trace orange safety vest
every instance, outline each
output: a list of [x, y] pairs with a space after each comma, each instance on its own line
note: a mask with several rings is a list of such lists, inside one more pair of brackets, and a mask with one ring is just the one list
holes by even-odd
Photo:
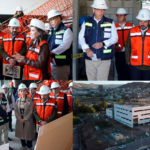
[[38, 99], [41, 99], [41, 96], [37, 93], [36, 92], [34, 96], [33, 99], [31, 95], [30, 92], [27, 96], [33, 100], [33, 111], [34, 111], [36, 103]]
[[122, 51], [123, 47], [125, 47], [127, 38], [130, 30], [133, 26], [133, 24], [128, 22], [127, 21], [123, 29], [121, 27], [118, 22], [116, 25], [115, 24], [118, 36], [118, 42], [114, 45], [116, 45], [115, 49], [118, 53], [118, 51]]
[[20, 25], [19, 30], [19, 32], [24, 33], [26, 33], [26, 28], [25, 28], [27, 25], [27, 19], [26, 21], [25, 17], [19, 17], [17, 18], [18, 20]]
[[139, 26], [138, 26], [136, 27], [135, 27], [130, 30], [130, 34], [131, 48], [131, 55], [130, 59], [131, 65], [136, 66], [142, 66], [140, 65], [150, 66], [150, 27], [146, 32], [144, 40], [142, 38], [142, 34]]
[[57, 101], [57, 117], [61, 117], [63, 112], [64, 101], [64, 97], [65, 93], [61, 92], [59, 92], [58, 97], [57, 95], [56, 99], [54, 95], [52, 91], [49, 95], [50, 99]]
[[[23, 35], [19, 34], [15, 37], [14, 46], [12, 43], [12, 38], [10, 34], [9, 32], [9, 34], [5, 34], [3, 37], [3, 40], [4, 50], [11, 59], [13, 54], [14, 55], [16, 52], [19, 53], [21, 52], [23, 44], [24, 44], [25, 38]], [[9, 62], [4, 59], [3, 58], [3, 63], [5, 64], [9, 64]], [[23, 65], [23, 63], [19, 63], [17, 64], [18, 66]]]
[[[3, 36], [7, 33], [1, 32], [0, 33], [0, 45], [2, 41]], [[0, 59], [2, 59], [2, 56], [0, 54]]]
[[69, 111], [67, 112], [71, 113], [72, 111], [73, 106], [71, 105], [73, 105], [72, 100], [73, 102], [72, 98], [72, 95], [70, 91], [69, 93], [68, 91], [67, 96], [69, 107]]
[[[43, 74], [42, 69], [35, 68], [27, 65], [24, 65], [24, 70], [25, 80], [42, 80], [43, 76]], [[30, 47], [26, 55], [26, 59], [27, 58], [31, 60], [38, 61], [38, 57], [40, 53], [41, 47], [43, 44], [47, 43], [46, 40], [42, 40], [36, 48]], [[50, 76], [51, 74], [51, 65], [50, 67], [51, 58], [49, 54], [49, 58], [47, 64], [44, 65], [47, 65], [47, 71]]]
[[[18, 98], [21, 97], [20, 91], [18, 91]], [[29, 93], [26, 89], [26, 95], [28, 96]]]
[[26, 36], [26, 40], [27, 50], [29, 49], [29, 45], [31, 44], [32, 40], [30, 34], [30, 32], [28, 32]]
[[[36, 107], [37, 113], [42, 121], [46, 121], [52, 114], [53, 110], [55, 106], [55, 100], [51, 99], [49, 99], [46, 103], [44, 108], [43, 100], [41, 99], [40, 99], [36, 101]], [[37, 124], [41, 126], [41, 124], [36, 121], [36, 125]]]

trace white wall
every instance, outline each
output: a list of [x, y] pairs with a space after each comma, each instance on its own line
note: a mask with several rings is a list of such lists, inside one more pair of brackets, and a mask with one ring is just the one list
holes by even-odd
[[[4, 15], [11, 14], [9, 15], [14, 14], [15, 14], [15, 13], [17, 6], [22, 6], [24, 11], [24, 14], [26, 14], [37, 8], [47, 2], [49, 0], [41, 0], [43, 1], [37, 0], [1, 0], [2, 2], [0, 4], [0, 14], [6, 14]], [[29, 8], [31, 5], [32, 7], [30, 8]], [[35, 6], [34, 4], [36, 4]], [[38, 2], [40, 3], [37, 3]], [[34, 5], [34, 6], [32, 6], [33, 5]], [[30, 9], [27, 9], [28, 8]], [[25, 10], [26, 9], [28, 10]]]
[[112, 109], [106, 109], [106, 116], [107, 116], [111, 118], [113, 117], [112, 114]]

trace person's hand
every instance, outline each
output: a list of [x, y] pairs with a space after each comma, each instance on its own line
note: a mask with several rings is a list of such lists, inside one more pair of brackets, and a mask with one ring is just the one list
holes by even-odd
[[15, 65], [9, 65], [9, 69], [12, 70], [13, 70]]
[[94, 52], [90, 49], [86, 49], [87, 56], [91, 58], [94, 56]]
[[1, 116], [0, 119], [3, 119]]
[[55, 55], [54, 54], [51, 50], [50, 53], [51, 55]]
[[41, 125], [43, 126], [43, 125], [47, 124], [47, 122], [43, 121], [41, 121]]
[[26, 121], [24, 119], [20, 119], [20, 122], [23, 123]]
[[92, 45], [92, 47], [96, 49], [99, 49], [103, 47], [103, 43], [102, 42], [98, 42]]
[[20, 63], [21, 62], [23, 62], [23, 58], [24, 60], [25, 56], [23, 56], [16, 52], [16, 54], [12, 55], [13, 59], [14, 57], [16, 61]]
[[16, 63], [16, 62], [13, 58], [9, 58], [9, 60], [8, 60], [10, 64], [10, 65], [14, 66]]

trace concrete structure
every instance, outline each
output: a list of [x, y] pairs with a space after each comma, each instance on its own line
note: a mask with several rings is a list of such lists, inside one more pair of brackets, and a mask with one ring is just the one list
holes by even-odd
[[107, 117], [113, 118], [113, 112], [112, 108], [108, 108], [110, 109], [106, 109], [106, 116], [109, 116]]

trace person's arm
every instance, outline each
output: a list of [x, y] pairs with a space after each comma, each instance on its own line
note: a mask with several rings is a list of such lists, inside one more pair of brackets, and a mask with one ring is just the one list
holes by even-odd
[[113, 45], [118, 42], [118, 36], [117, 32], [114, 21], [112, 22], [111, 33], [111, 38], [107, 39], [109, 40], [102, 41], [104, 42], [106, 47], [112, 46]]
[[26, 42], [24, 41], [21, 52], [20, 51], [20, 55], [25, 56], [27, 52], [27, 49]]
[[37, 122], [39, 122], [41, 120], [42, 121], [37, 112], [36, 105], [34, 111], [34, 116]]
[[3, 39], [0, 46], [0, 53], [2, 57], [6, 60], [6, 58], [10, 57], [8, 55], [4, 50]]
[[38, 69], [38, 68], [42, 69], [45, 68], [46, 63], [47, 65], [48, 57], [50, 57], [50, 53], [49, 49], [48, 44], [43, 44], [41, 48], [40, 55], [39, 53], [38, 60], [37, 61], [33, 60], [31, 60], [25, 57], [23, 60], [23, 63], [30, 66]]
[[24, 120], [29, 121], [27, 120], [31, 120], [30, 119], [33, 114], [33, 101], [31, 99], [31, 102], [29, 106], [29, 110], [27, 116], [24, 117]]
[[67, 100], [67, 95], [65, 93], [64, 98], [64, 102], [63, 109], [62, 116], [68, 114], [69, 109], [68, 98]]
[[45, 121], [48, 123], [56, 119], [57, 117], [57, 102], [55, 102], [55, 106], [52, 112], [52, 115]]
[[16, 106], [14, 110], [15, 112], [16, 119], [18, 120], [22, 119], [20, 115], [20, 111], [18, 111], [18, 107], [17, 102], [16, 100]]
[[68, 49], [69, 49], [73, 41], [73, 34], [70, 28], [68, 28], [65, 32], [64, 34], [62, 43], [56, 48], [52, 50], [53, 53], [57, 55], [58, 55], [64, 52]]
[[130, 64], [131, 48], [130, 35], [130, 30], [129, 32], [126, 43], [125, 50], [125, 54], [126, 64]]

